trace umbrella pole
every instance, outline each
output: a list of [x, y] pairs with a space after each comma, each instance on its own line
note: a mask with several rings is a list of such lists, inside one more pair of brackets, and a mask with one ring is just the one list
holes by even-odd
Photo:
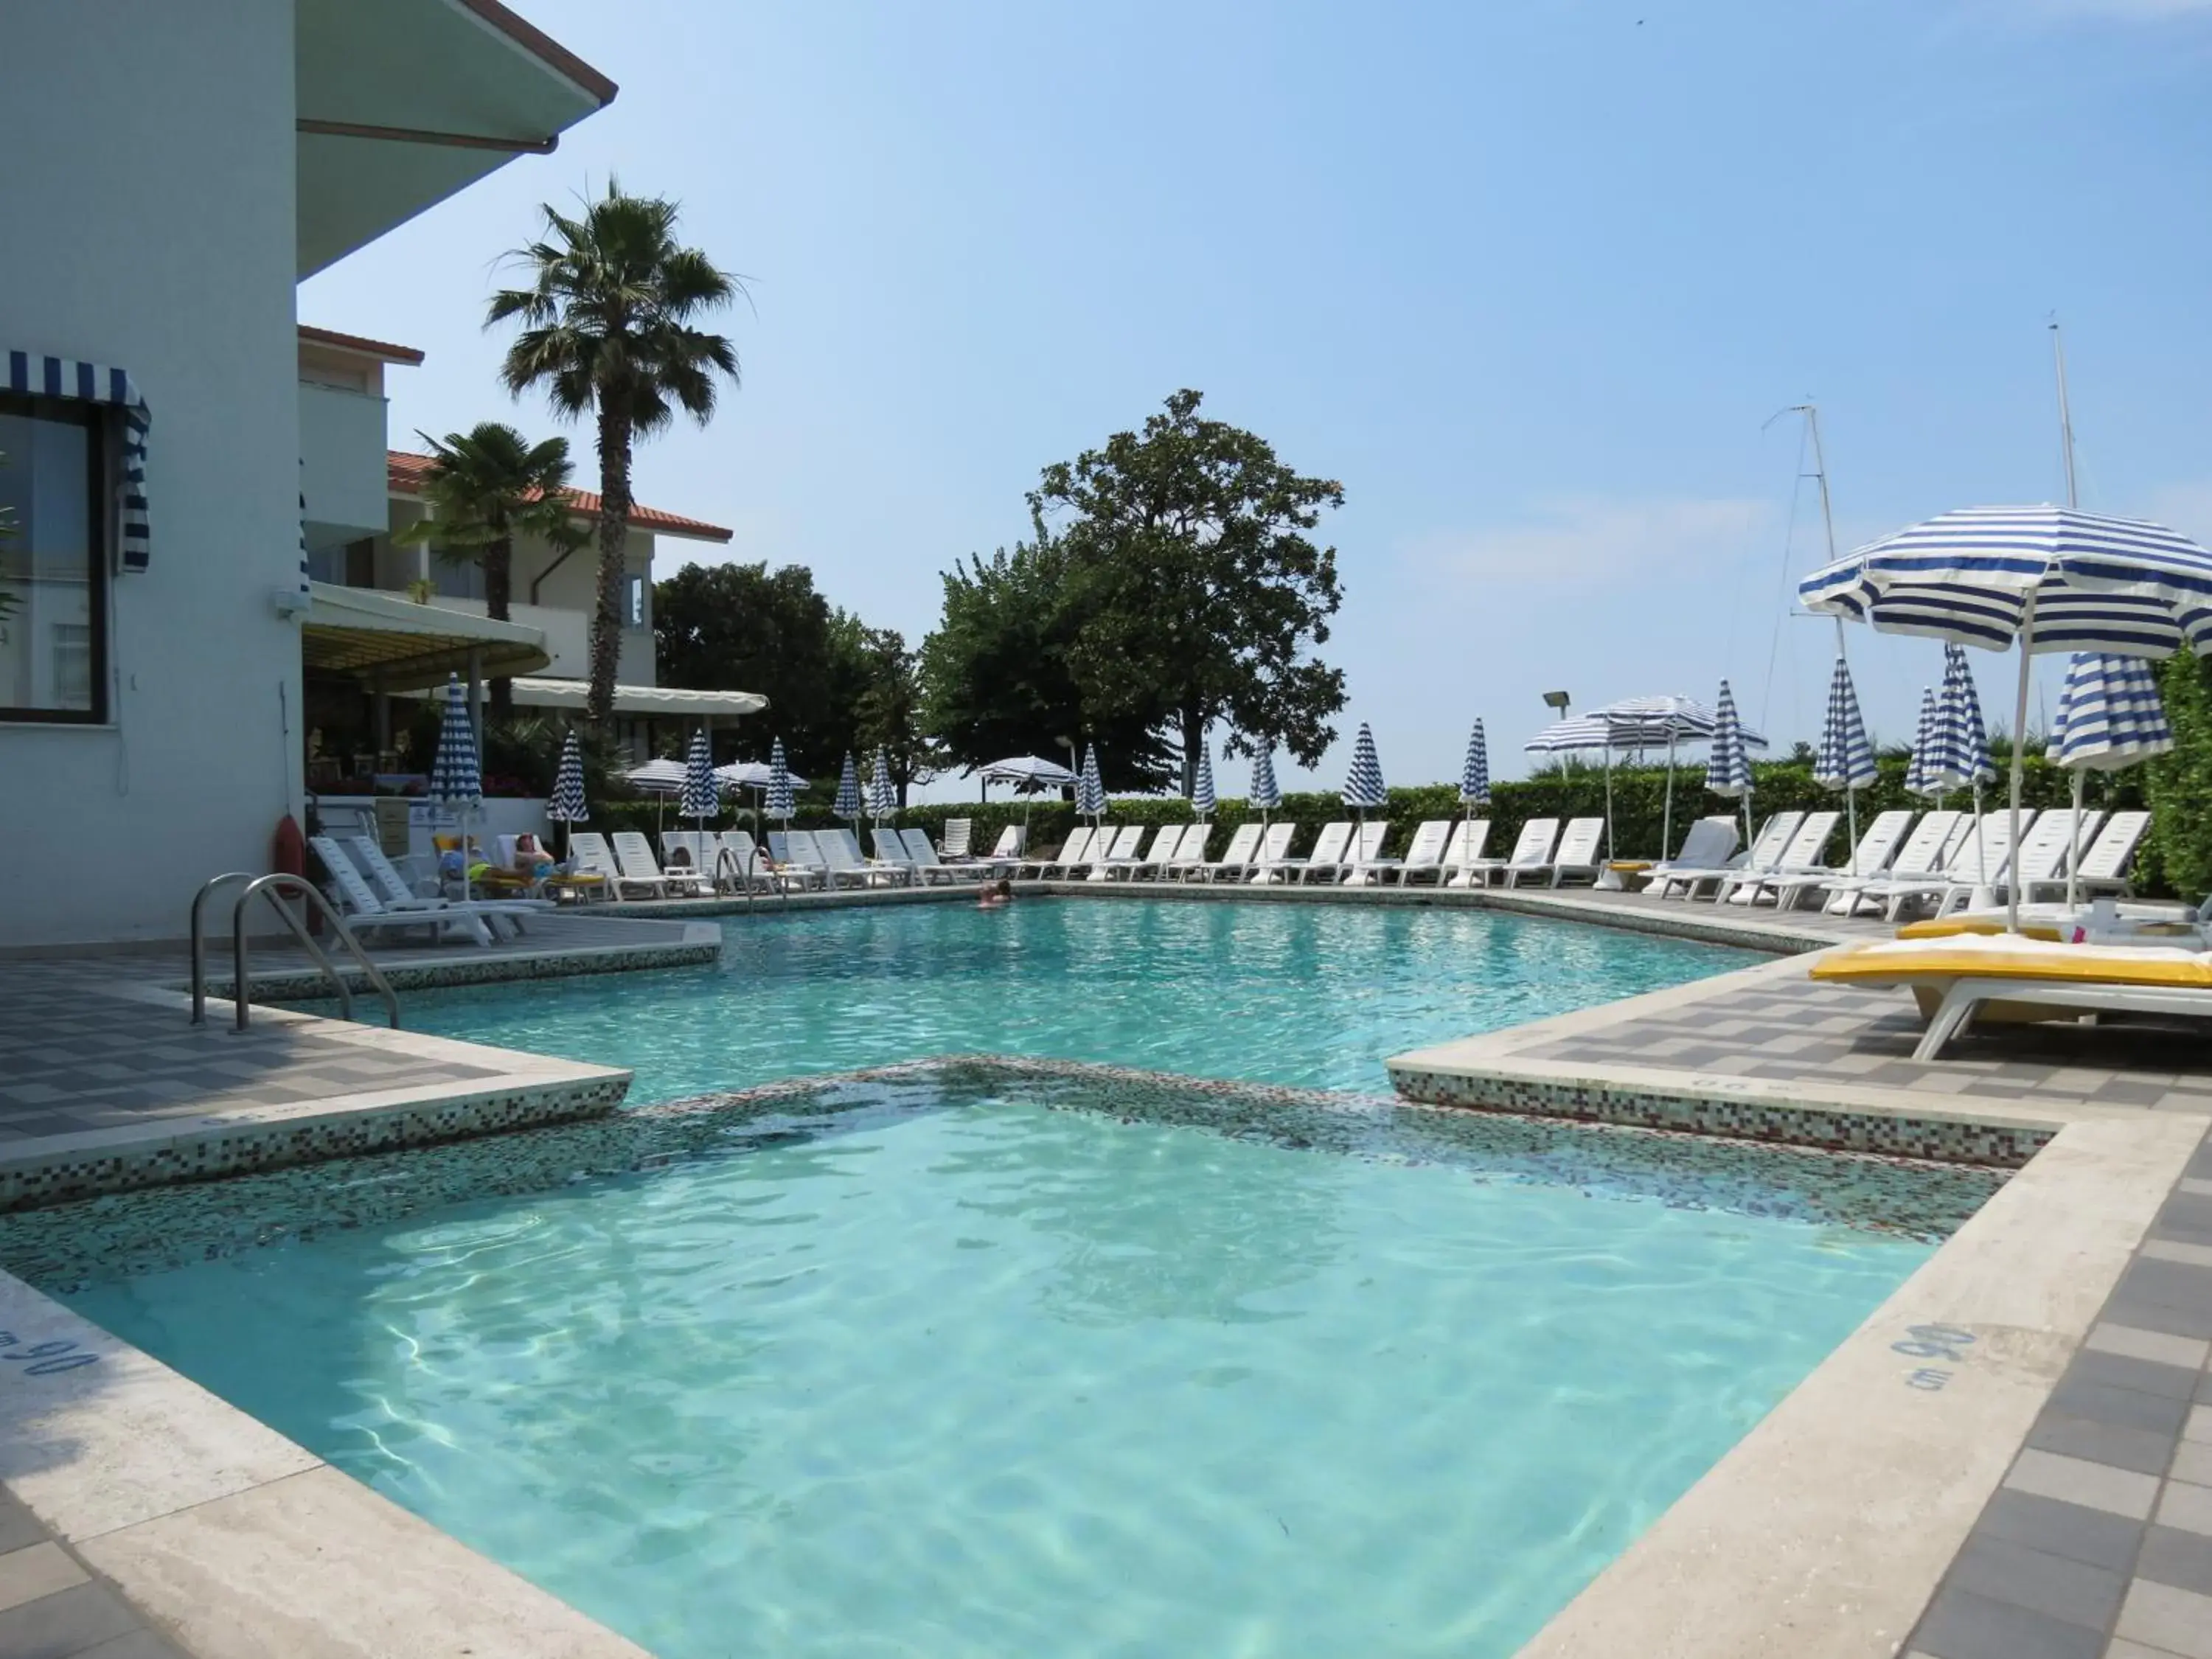
[[2072, 812], [2068, 860], [2067, 908], [2069, 919], [2078, 902], [2078, 864], [2081, 849], [2081, 825], [2086, 769], [2076, 767], [2072, 785]]
[[1851, 850], [1849, 858], [1848, 872], [1854, 877], [1857, 874], [1856, 865], [1858, 842], [1856, 812], [1856, 787], [1846, 787], [1847, 829]]
[[1671, 813], [1674, 780], [1677, 737], [1670, 724], [1668, 737], [1668, 769], [1662, 817], [1662, 839], [1658, 855], [1662, 860], [1668, 858], [1674, 845], [1671, 830]]
[[1606, 854], [1608, 863], [1615, 858], [1613, 823], [1613, 817], [1612, 750], [1609, 743], [1605, 751], [1606, 838]]
[[2017, 878], [2020, 823], [2024, 781], [2025, 732], [2032, 671], [2036, 592], [2031, 587], [2027, 593], [2019, 641], [2021, 664], [2016, 692], [2009, 785], [2010, 842], [2014, 866], [2014, 878], [2008, 884], [2007, 933], [2019, 933], [2020, 883]]

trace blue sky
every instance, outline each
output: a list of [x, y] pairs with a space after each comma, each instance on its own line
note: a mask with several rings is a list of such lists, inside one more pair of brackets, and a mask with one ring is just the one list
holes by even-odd
[[[1319, 780], [1339, 783], [1358, 721], [1371, 722], [1392, 782], [1452, 777], [1472, 718], [1486, 720], [1495, 770], [1511, 775], [1554, 688], [1585, 708], [1619, 696], [1734, 687], [1747, 716], [1782, 740], [1816, 735], [1834, 628], [1785, 616], [1787, 582], [1818, 561], [1822, 535], [1785, 405], [1818, 399], [1844, 545], [1949, 507], [2062, 496], [2047, 319], [2064, 321], [2086, 504], [2212, 535], [2212, 456], [2203, 453], [2212, 231], [2202, 182], [2212, 147], [2212, 0], [1534, 0], [1513, 6], [1268, 4], [696, 6], [669, 0], [520, 0], [529, 18], [622, 83], [621, 97], [543, 160], [526, 159], [303, 286], [301, 319], [422, 346], [429, 361], [391, 376], [394, 441], [495, 417], [555, 430], [541, 404], [513, 404], [494, 380], [502, 341], [477, 326], [500, 253], [532, 234], [534, 205], [605, 181], [681, 199], [687, 236], [751, 282], [752, 302], [728, 317], [745, 379], [708, 431], [680, 428], [641, 453], [641, 498], [736, 527], [731, 556], [807, 564], [832, 599], [919, 640], [937, 617], [942, 568], [1026, 530], [1023, 495], [1041, 467], [1135, 423], [1179, 386], [1347, 492], [1329, 525], [1347, 597], [1324, 656], [1347, 671], [1352, 700]], [[1854, 630], [1848, 645], [1878, 741], [1905, 738], [1939, 647]], [[1985, 706], [2009, 708], [2010, 661], [1976, 655]]]

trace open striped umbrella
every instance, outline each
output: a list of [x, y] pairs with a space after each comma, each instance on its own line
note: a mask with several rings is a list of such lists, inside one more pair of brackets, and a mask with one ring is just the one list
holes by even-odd
[[[1665, 748], [1667, 778], [1662, 815], [1662, 857], [1672, 845], [1672, 805], [1678, 747], [1683, 743], [1710, 742], [1718, 722], [1717, 711], [1692, 699], [1675, 695], [1623, 699], [1583, 714], [1553, 722], [1523, 746], [1528, 753], [1603, 751], [1606, 774], [1607, 858], [1613, 857], [1613, 756]], [[1738, 720], [1738, 739], [1747, 750], [1765, 750], [1767, 739]]]
[[856, 764], [852, 754], [848, 750], [844, 757], [839, 782], [832, 805], [833, 815], [850, 821], [856, 821], [860, 816], [862, 802]]
[[568, 826], [589, 820], [585, 789], [584, 772], [579, 739], [573, 729], [565, 737], [553, 793], [545, 810], [548, 820]]
[[1107, 810], [1106, 795], [1094, 745], [1086, 746], [1079, 777], [1076, 802], [1079, 815], [1091, 818], [1096, 825]]
[[1340, 797], [1344, 803], [1359, 813], [1364, 823], [1364, 811], [1381, 808], [1386, 802], [1386, 789], [1379, 763], [1379, 756], [1369, 725], [1363, 721], [1358, 730], [1351, 765]]
[[1478, 718], [1474, 724], [1465, 756], [1458, 798], [1468, 809], [1468, 816], [1472, 818], [1475, 806], [1488, 805], [1491, 797], [1486, 733], [1482, 721]]
[[482, 801], [481, 772], [475, 733], [467, 705], [466, 694], [456, 676], [449, 675], [446, 702], [427, 795], [432, 802], [454, 808], [459, 830], [464, 899], [469, 893], [469, 815]]
[[[2013, 723], [2016, 732], [2025, 730], [2033, 654], [2087, 651], [2154, 659], [2184, 650], [2212, 655], [2212, 554], [2163, 526], [2046, 505], [1969, 508], [1948, 513], [1873, 543], [1814, 573], [1800, 584], [1799, 596], [1809, 610], [1869, 622], [1878, 629], [2021, 652]], [[2014, 744], [2008, 807], [2017, 842], [2024, 775], [2025, 744]], [[2008, 929], [2018, 931], [2017, 884], [2008, 892]]]
[[1855, 874], [1858, 837], [1856, 809], [1856, 792], [1874, 783], [1879, 775], [1845, 658], [1838, 656], [1813, 777], [1817, 782], [1845, 793], [1851, 873]]
[[706, 821], [718, 815], [720, 805], [720, 787], [713, 766], [708, 737], [703, 729], [695, 731], [687, 754], [684, 781], [678, 803], [679, 817], [696, 819], [703, 831]]
[[1923, 687], [1914, 745], [1908, 763], [1903, 787], [1906, 793], [1932, 800], [1939, 800], [1944, 787], [1931, 775], [1930, 768], [1936, 740], [1940, 718], [1936, 692], [1933, 687]]
[[1210, 745], [1201, 744], [1191, 799], [1194, 818], [1202, 823], [1209, 821], [1217, 804], [1215, 787], [1210, 757]]
[[1732, 693], [1725, 679], [1720, 686], [1705, 787], [1711, 792], [1728, 799], [1740, 799], [1743, 804], [1746, 846], [1751, 845], [1751, 802], [1753, 779], [1748, 756], [1741, 737]]
[[763, 810], [767, 817], [788, 825], [795, 811], [793, 782], [781, 738], [772, 740], [769, 764], [769, 776]]
[[2173, 749], [2173, 734], [2162, 707], [2155, 676], [2142, 659], [2083, 652], [2072, 659], [2045, 753], [2047, 761], [2073, 771], [2071, 855], [2069, 861], [2068, 908], [2077, 903], [2081, 815], [2086, 775], [2088, 770], [2117, 770]]
[[1272, 759], [1272, 746], [1263, 744], [1255, 753], [1248, 793], [1248, 805], [1261, 812], [1263, 823], [1267, 814], [1282, 807], [1283, 797], [1276, 778]]
[[877, 819], [887, 819], [895, 816], [898, 808], [898, 798], [891, 778], [886, 750], [879, 745], [875, 754], [867, 793], [870, 815]]

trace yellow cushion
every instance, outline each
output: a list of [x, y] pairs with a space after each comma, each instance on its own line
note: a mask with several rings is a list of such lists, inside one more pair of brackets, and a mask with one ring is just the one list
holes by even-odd
[[[1964, 935], [2001, 936], [2007, 931], [2003, 923], [1994, 919], [1954, 915], [1913, 921], [1899, 928], [1895, 936], [1901, 939], [1927, 939], [1953, 938]], [[2021, 931], [2023, 937], [2056, 942], [2062, 938], [2055, 926], [2024, 921]]]
[[1826, 955], [1812, 965], [1811, 977], [1828, 982], [1896, 984], [1966, 977], [2063, 982], [2212, 988], [2212, 954], [2158, 947], [2109, 947], [2019, 939], [1981, 945], [1976, 936], [1960, 936], [1954, 941], [1934, 939], [1856, 945]]

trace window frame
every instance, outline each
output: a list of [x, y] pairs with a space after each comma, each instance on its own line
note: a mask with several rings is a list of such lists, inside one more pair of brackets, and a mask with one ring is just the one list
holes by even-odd
[[111, 471], [115, 452], [108, 407], [72, 399], [0, 391], [0, 412], [81, 426], [88, 434], [88, 525], [89, 528], [88, 609], [90, 629], [90, 706], [86, 708], [44, 708], [0, 702], [0, 726], [106, 726], [112, 722], [110, 656], [112, 635], [111, 594], [112, 535]]

